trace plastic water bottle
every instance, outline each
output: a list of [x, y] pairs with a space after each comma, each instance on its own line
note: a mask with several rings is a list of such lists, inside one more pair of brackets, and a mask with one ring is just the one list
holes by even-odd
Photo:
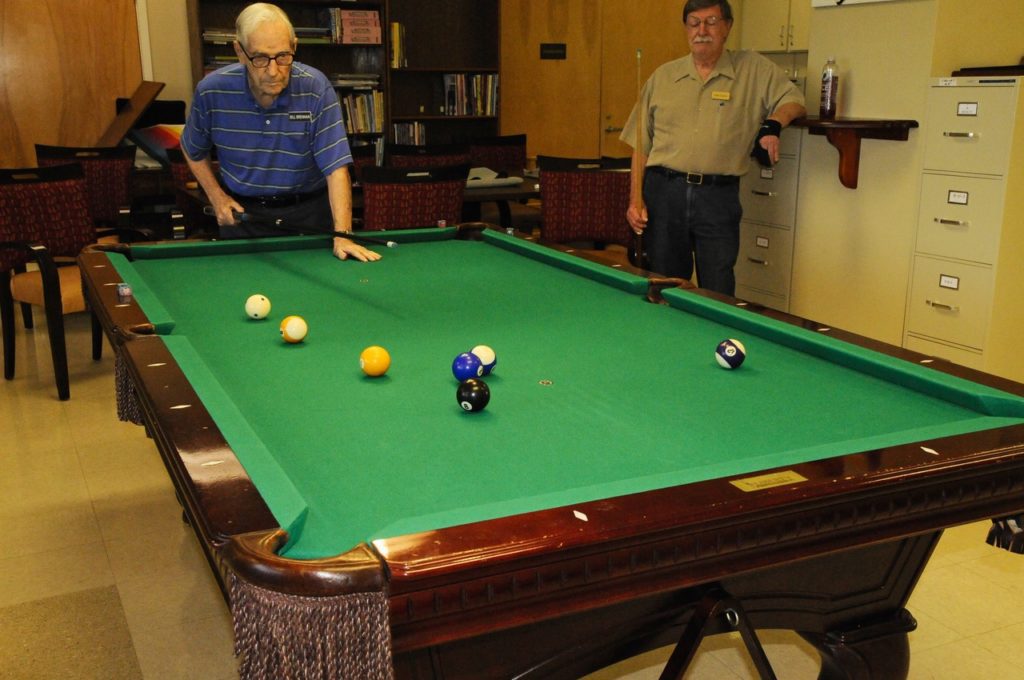
[[829, 57], [822, 71], [821, 86], [820, 117], [823, 119], [831, 119], [835, 118], [837, 110], [837, 97], [839, 78], [838, 71], [834, 57]]

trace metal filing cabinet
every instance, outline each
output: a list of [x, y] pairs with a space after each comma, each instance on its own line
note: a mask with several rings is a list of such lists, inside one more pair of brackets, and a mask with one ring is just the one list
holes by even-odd
[[752, 159], [750, 170], [740, 180], [740, 199], [743, 209], [743, 218], [740, 225], [740, 249], [735, 269], [737, 297], [783, 311], [789, 311], [801, 141], [801, 129], [785, 129], [780, 137], [780, 160], [771, 168], [763, 168]]
[[1022, 109], [1020, 78], [1008, 77], [937, 78], [930, 83], [923, 135], [925, 142], [919, 214], [903, 344], [908, 348], [1017, 380], [1024, 376], [1024, 361], [1018, 347], [1024, 324], [1024, 201], [1018, 196], [1024, 187], [1024, 116]]

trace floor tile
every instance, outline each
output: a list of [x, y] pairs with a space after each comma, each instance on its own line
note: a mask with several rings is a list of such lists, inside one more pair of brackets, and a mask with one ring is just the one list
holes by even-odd
[[114, 584], [104, 544], [98, 542], [41, 553], [34, 553], [18, 557], [6, 557], [0, 560], [0, 607]]
[[233, 655], [233, 640], [229, 619], [223, 616], [215, 616], [193, 621], [187, 627], [176, 625], [159, 626], [132, 633], [137, 655], [146, 680], [209, 680], [213, 678], [237, 677], [237, 664]]

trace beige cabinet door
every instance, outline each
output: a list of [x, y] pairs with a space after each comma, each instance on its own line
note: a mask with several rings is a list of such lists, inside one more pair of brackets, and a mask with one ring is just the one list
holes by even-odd
[[[790, 0], [745, 0], [739, 26], [742, 30], [742, 48], [763, 52], [781, 52], [787, 50], [789, 41]], [[809, 27], [809, 1], [807, 23]]]
[[809, 47], [809, 36], [811, 12], [811, 0], [790, 0], [789, 23], [789, 39], [787, 47], [788, 51], [807, 51]]

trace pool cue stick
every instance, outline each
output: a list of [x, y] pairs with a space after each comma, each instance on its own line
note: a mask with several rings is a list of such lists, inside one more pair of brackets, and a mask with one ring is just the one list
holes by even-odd
[[[643, 116], [640, 108], [642, 90], [641, 69], [642, 49], [638, 47], [636, 52], [637, 68], [636, 72], [637, 92], [637, 102], [636, 106], [637, 116], [635, 153], [640, 153], [642, 141]], [[635, 198], [635, 206], [638, 212], [643, 209], [643, 199], [642, 194], [644, 174], [644, 167], [638, 167], [632, 176], [633, 188], [633, 194]], [[633, 243], [633, 260], [636, 267], [644, 268], [643, 234], [634, 232]]]
[[[310, 234], [325, 235], [348, 239], [360, 244], [368, 244], [384, 246], [388, 248], [394, 248], [398, 245], [396, 241], [372, 238], [356, 234], [352, 232], [338, 231], [332, 229], [316, 227], [296, 227], [289, 225], [283, 218], [260, 220], [246, 213], [233, 211], [236, 220], [240, 222], [249, 222], [259, 225], [278, 228], [287, 231], [299, 234]], [[214, 206], [204, 206], [203, 211], [206, 215], [215, 216]]]

